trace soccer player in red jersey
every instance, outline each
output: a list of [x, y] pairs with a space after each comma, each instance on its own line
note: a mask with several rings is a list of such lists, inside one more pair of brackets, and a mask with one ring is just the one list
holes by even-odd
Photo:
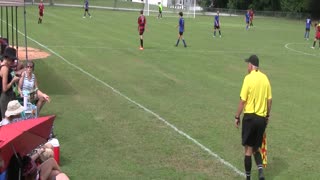
[[254, 13], [252, 9], [252, 7], [249, 12], [250, 20], [250, 26], [253, 26], [253, 19]]
[[146, 26], [146, 19], [144, 15], [143, 14], [143, 10], [141, 10], [140, 13], [140, 15], [138, 19], [138, 29], [140, 37], [140, 50], [143, 50], [144, 49], [143, 44], [143, 34], [145, 30]]
[[38, 24], [41, 24], [42, 22], [43, 17], [44, 13], [44, 7], [43, 0], [40, 0], [40, 2], [38, 6], [39, 11], [39, 15]]
[[316, 34], [312, 48], [314, 49], [316, 44], [317, 39], [319, 42], [319, 49], [320, 47], [320, 23], [317, 25], [316, 25], [315, 29], [316, 27]]

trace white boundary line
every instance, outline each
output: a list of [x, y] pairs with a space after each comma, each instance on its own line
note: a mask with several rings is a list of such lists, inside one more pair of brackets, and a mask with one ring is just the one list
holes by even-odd
[[[51, 45], [45, 46], [49, 48], [51, 47], [54, 48], [63, 48], [88, 49], [106, 49], [111, 51], [124, 50], [135, 50], [138, 48], [116, 48], [99, 46], [95, 47], [96, 46], [69, 46]], [[184, 53], [190, 52], [195, 53], [237, 53], [250, 54], [250, 53], [254, 54], [254, 52], [246, 51], [237, 51], [219, 50], [193, 50], [187, 49], [189, 50]], [[144, 49], [147, 51], [167, 52], [182, 52], [180, 51], [186, 48], [177, 48], [172, 46], [172, 49], [159, 49], [151, 48], [149, 49], [148, 47]], [[257, 53], [256, 51], [255, 53]]]
[[305, 52], [296, 50], [289, 47], [289, 45], [294, 44], [308, 44], [306, 43], [287, 43], [286, 45], [285, 43], [285, 48], [294, 52], [300, 53], [301, 54], [310, 56], [319, 57], [319, 55], [307, 53]]
[[[147, 108], [133, 100], [119, 91], [103, 81], [94, 76], [93, 75], [74, 64], [70, 62], [59, 54], [37, 41], [27, 36], [28, 39], [32, 41], [51, 52], [51, 53], [55, 55], [68, 64], [76, 69], [87, 75], [98, 82], [99, 82], [109, 88], [114, 92], [122, 97], [126, 99], [130, 102], [136, 105], [140, 108], [144, 110], [146, 112], [151, 114], [157, 118], [158, 119], [162, 121], [168, 126], [183, 136], [190, 140], [197, 145], [202, 149], [207, 152], [214, 157], [218, 159], [221, 163], [225, 165], [231, 169], [240, 176], [245, 177], [245, 174], [238, 169], [234, 166], [209, 149], [187, 134], [180, 130], [172, 124], [170, 123], [159, 115]], [[26, 36], [24, 34], [19, 31], [18, 32], [24, 36]]]

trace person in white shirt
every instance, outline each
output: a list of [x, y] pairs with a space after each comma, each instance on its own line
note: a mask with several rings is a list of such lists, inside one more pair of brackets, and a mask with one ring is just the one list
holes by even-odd
[[50, 102], [50, 98], [49, 96], [38, 89], [38, 84], [37, 79], [34, 73], [34, 67], [35, 65], [32, 61], [28, 61], [25, 65], [25, 70], [21, 75], [21, 77], [19, 81], [18, 90], [22, 98], [23, 96], [23, 91], [26, 91], [30, 93], [30, 102], [34, 104], [36, 104], [38, 112], [36, 113], [39, 114], [43, 106], [46, 102]]

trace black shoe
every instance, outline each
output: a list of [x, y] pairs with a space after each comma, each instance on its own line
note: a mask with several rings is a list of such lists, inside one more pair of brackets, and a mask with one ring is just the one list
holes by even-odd
[[264, 173], [263, 172], [259, 172], [259, 180], [265, 180]]

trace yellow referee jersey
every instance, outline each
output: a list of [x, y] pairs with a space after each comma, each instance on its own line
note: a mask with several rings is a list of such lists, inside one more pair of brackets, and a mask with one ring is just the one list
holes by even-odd
[[246, 103], [244, 109], [244, 113], [254, 113], [260, 116], [266, 117], [267, 113], [267, 100], [272, 99], [272, 97], [271, 86], [268, 78], [265, 74], [258, 70], [252, 70], [244, 79], [240, 95], [241, 100], [246, 101]]

